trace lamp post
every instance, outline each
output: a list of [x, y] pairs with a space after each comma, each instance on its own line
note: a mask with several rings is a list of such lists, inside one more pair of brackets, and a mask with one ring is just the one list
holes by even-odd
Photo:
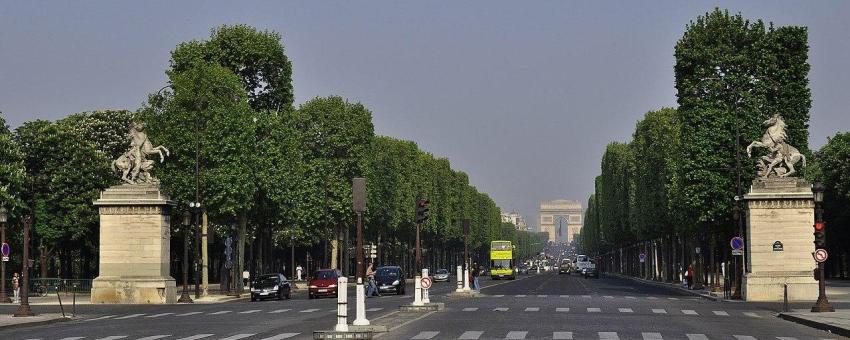
[[201, 271], [199, 270], [201, 257], [201, 234], [200, 230], [201, 220], [201, 204], [198, 200], [194, 202], [190, 202], [190, 208], [192, 224], [190, 228], [196, 235], [196, 255], [193, 262], [194, 266], [195, 282], [194, 286], [195, 292], [195, 299], [200, 298], [200, 291]]
[[[6, 288], [6, 280], [5, 261], [0, 261], [0, 303], [12, 303], [11, 299], [7, 296], [5, 286]], [[8, 218], [7, 211], [4, 207], [0, 206], [0, 244], [7, 247], [6, 243], [5, 232], [5, 226]]]
[[[827, 298], [825, 290], [825, 269], [824, 262], [817, 262], [817, 271], [819, 291], [819, 295], [815, 305], [811, 308], [811, 312], [834, 312], [834, 308], [830, 304]], [[821, 183], [817, 182], [812, 187], [815, 205], [815, 223], [816, 233], [825, 233], [825, 230], [823, 222], [823, 210], [822, 206], [824, 195], [824, 187]], [[821, 238], [825, 241], [825, 235]], [[823, 248], [827, 245], [823, 244]]]
[[189, 241], [188, 236], [191, 220], [191, 214], [189, 211], [185, 211], [183, 217], [183, 233], [184, 241], [183, 264], [183, 286], [181, 295], [179, 299], [178, 298], [178, 303], [193, 303], [188, 291], [188, 281], [189, 273], [188, 275], [189, 265], [188, 266], [189, 258]]
[[29, 229], [32, 222], [32, 218], [28, 216], [23, 219], [23, 245], [22, 278], [20, 290], [20, 305], [14, 315], [16, 317], [29, 317], [34, 315], [28, 302], [29, 280], [28, 271], [29, 273]]

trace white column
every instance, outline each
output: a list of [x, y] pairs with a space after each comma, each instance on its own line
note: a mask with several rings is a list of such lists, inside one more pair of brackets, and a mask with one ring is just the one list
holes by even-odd
[[347, 277], [339, 277], [337, 285], [338, 300], [337, 305], [337, 323], [335, 326], [335, 331], [346, 332], [348, 331], [347, 316]]
[[[429, 293], [429, 289], [427, 288], [423, 288], [422, 291], [422, 303], [425, 304], [430, 304]], [[429, 276], [429, 271], [427, 268], [423, 268], [425, 269], [422, 269], [422, 277], [424, 278], [428, 278]]]
[[421, 283], [421, 278], [418, 274], [414, 279], [414, 283], [415, 289], [413, 306], [422, 306], [423, 304], [422, 300], [421, 299], [421, 290], [422, 292]]
[[469, 271], [468, 264], [467, 266], [464, 270], [463, 274], [463, 285], [464, 283], [463, 291], [464, 291], [468, 292], [472, 290], [470, 288], [469, 275]]
[[457, 285], [456, 292], [460, 292], [463, 291], [463, 273], [462, 266], [457, 266]]
[[365, 310], [365, 293], [362, 278], [358, 278], [356, 286], [356, 318], [353, 322], [353, 325], [362, 326], [368, 325], [371, 323], [366, 319]]

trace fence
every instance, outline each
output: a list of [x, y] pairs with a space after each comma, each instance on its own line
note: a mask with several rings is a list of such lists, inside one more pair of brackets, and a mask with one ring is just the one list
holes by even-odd
[[81, 294], [90, 294], [92, 279], [72, 279], [50, 278], [33, 278], [30, 283], [30, 288], [29, 292], [31, 296], [43, 296], [47, 294], [56, 294], [57, 290], [59, 293], [68, 294], [74, 293]]

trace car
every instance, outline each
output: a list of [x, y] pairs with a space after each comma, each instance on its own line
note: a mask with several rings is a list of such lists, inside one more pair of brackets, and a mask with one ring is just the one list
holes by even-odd
[[273, 274], [266, 274], [258, 276], [255, 278], [251, 285], [251, 302], [270, 298], [275, 298], [279, 300], [284, 298], [289, 299], [291, 298], [291, 284], [283, 274], [277, 273]]
[[405, 278], [400, 267], [396, 266], [382, 266], [377, 269], [375, 275], [375, 280], [380, 293], [389, 292], [393, 292], [399, 295], [405, 295]]
[[437, 269], [434, 273], [432, 278], [434, 282], [449, 282], [449, 277], [450, 275], [448, 270], [446, 269]]
[[529, 270], [529, 268], [528, 267], [524, 265], [521, 265], [516, 268], [517, 275], [527, 275]]
[[308, 298], [312, 299], [320, 297], [337, 297], [338, 292], [337, 287], [338, 278], [342, 276], [341, 270], [329, 269], [320, 269], [315, 272], [308, 285]]
[[560, 263], [559, 267], [558, 274], [570, 274], [572, 270], [572, 263], [570, 260], [566, 259]]
[[582, 268], [582, 273], [585, 279], [586, 278], [591, 277], [595, 278], [599, 278], [599, 273], [597, 268], [595, 264], [592, 263], [588, 265], [583, 269]]

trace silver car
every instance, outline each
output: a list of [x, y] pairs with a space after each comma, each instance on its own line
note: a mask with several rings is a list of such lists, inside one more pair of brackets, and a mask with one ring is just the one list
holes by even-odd
[[448, 282], [449, 280], [449, 274], [448, 270], [444, 269], [437, 269], [434, 273], [432, 277], [434, 282]]

